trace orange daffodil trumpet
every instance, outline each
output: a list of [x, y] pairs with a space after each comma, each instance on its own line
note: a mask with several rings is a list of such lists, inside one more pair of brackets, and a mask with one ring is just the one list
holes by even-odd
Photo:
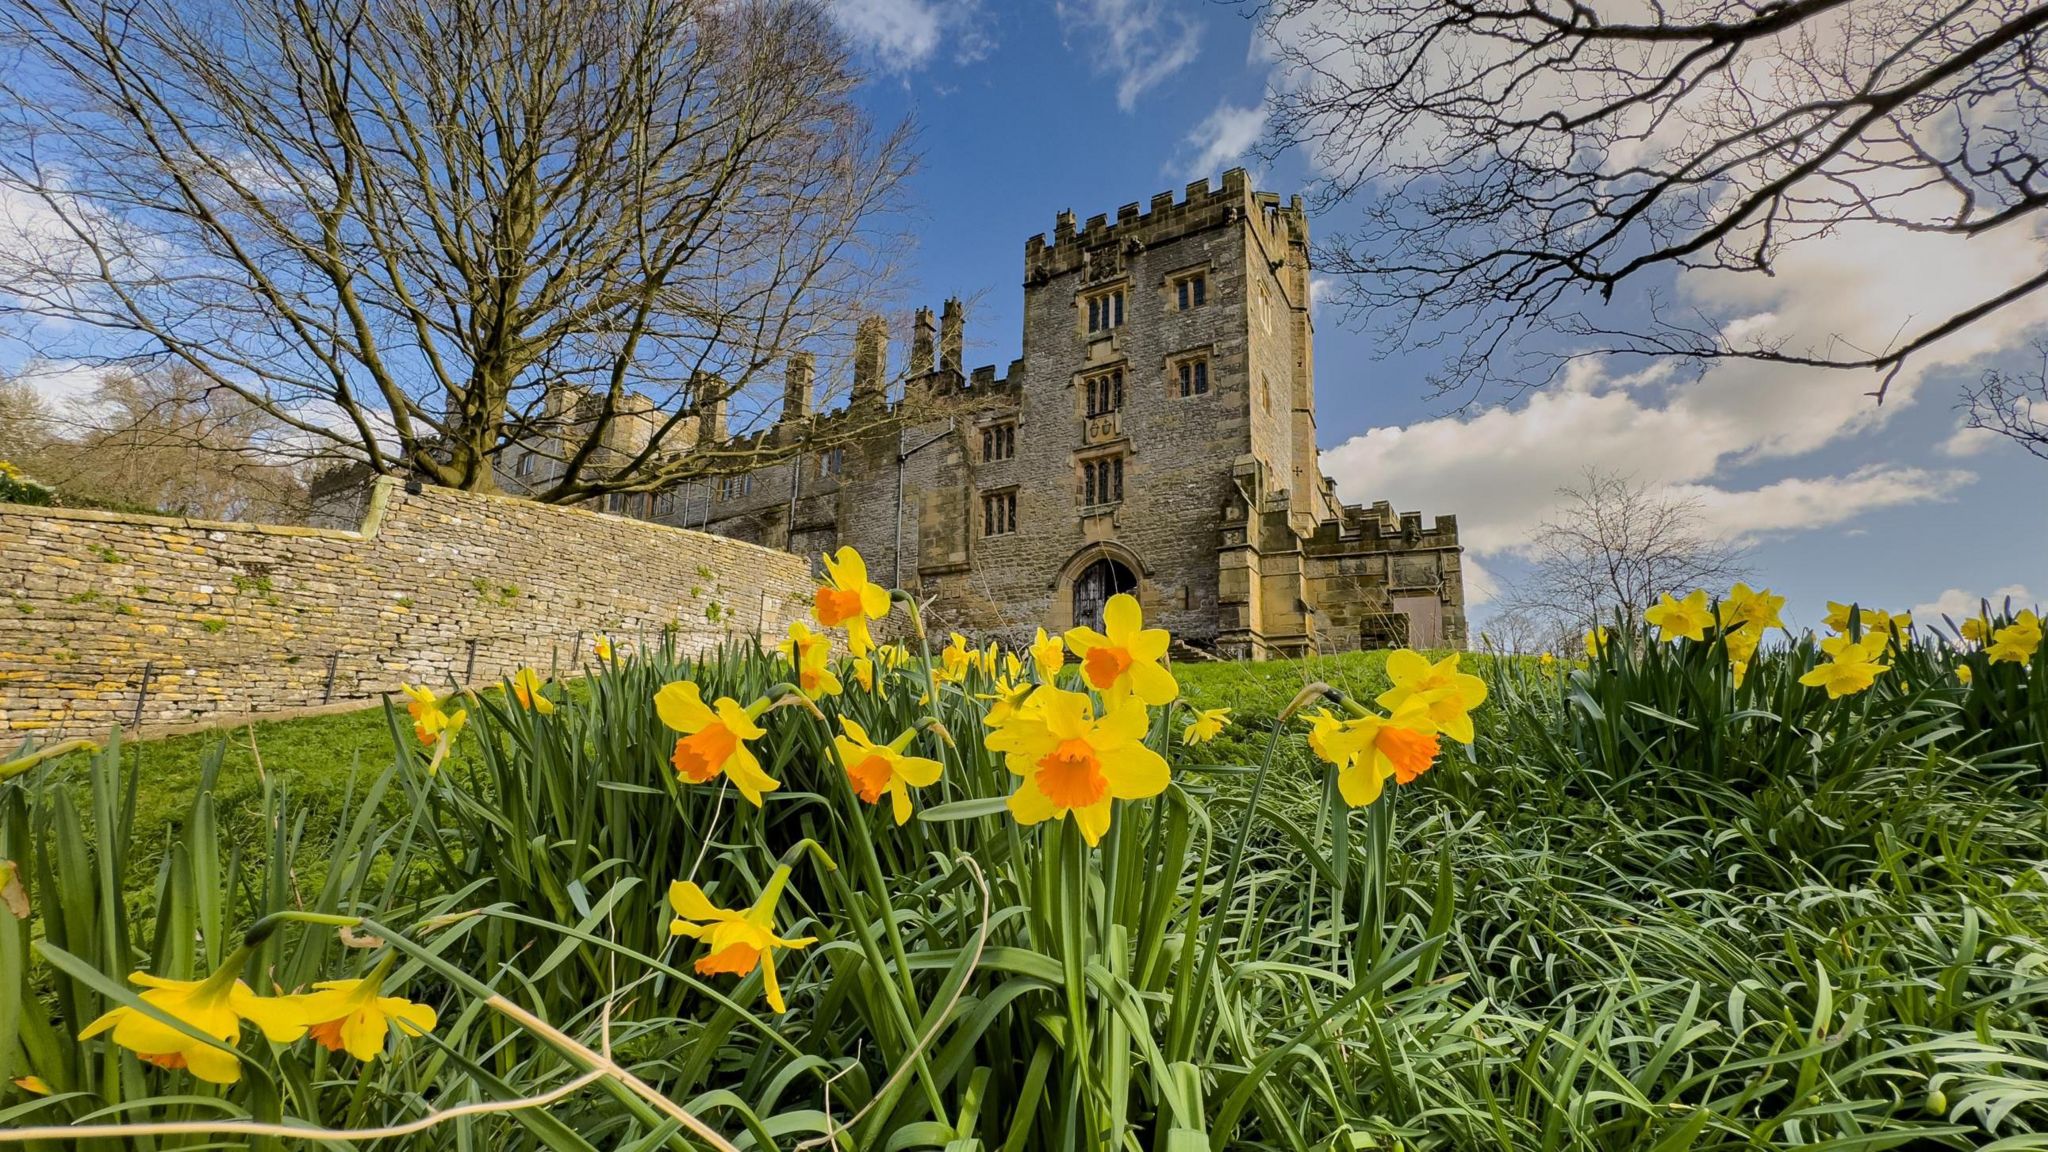
[[911, 787], [929, 787], [938, 781], [943, 769], [938, 760], [906, 755], [905, 751], [916, 734], [914, 729], [906, 730], [887, 745], [875, 745], [861, 725], [849, 718], [840, 719], [843, 734], [834, 737], [834, 745], [856, 795], [866, 804], [878, 804], [884, 795], [889, 796], [895, 821], [899, 826], [908, 821], [912, 813]]
[[111, 1031], [113, 1043], [130, 1050], [146, 1062], [168, 1069], [184, 1069], [206, 1082], [225, 1085], [240, 1081], [240, 1059], [232, 1049], [239, 1042], [241, 1021], [253, 1022], [270, 1040], [285, 1044], [305, 1036], [309, 1024], [289, 998], [261, 998], [237, 977], [249, 952], [246, 948], [234, 952], [216, 972], [202, 980], [174, 980], [136, 971], [129, 979], [144, 988], [139, 1000], [220, 1043], [213, 1045], [131, 1007], [119, 1006], [105, 1013], [78, 1034], [81, 1041]]
[[316, 983], [313, 992], [286, 998], [308, 1024], [308, 1034], [329, 1051], [344, 1051], [362, 1062], [370, 1062], [383, 1052], [392, 1031], [409, 1037], [430, 1034], [439, 1022], [433, 1008], [401, 998], [383, 996], [383, 984], [394, 959], [388, 955], [367, 977]]
[[1411, 783], [1430, 768], [1440, 748], [1436, 725], [1429, 716], [1429, 703], [1422, 695], [1409, 698], [1390, 716], [1367, 714], [1342, 721], [1325, 710], [1311, 716], [1310, 747], [1315, 754], [1338, 769], [1337, 784], [1346, 805], [1366, 808], [1378, 801], [1389, 778], [1401, 784]]
[[1171, 781], [1167, 761], [1143, 743], [1150, 722], [1144, 707], [1110, 707], [1100, 716], [1087, 693], [1066, 691], [1049, 685], [1038, 687], [986, 741], [989, 751], [1004, 753], [1009, 770], [1022, 780], [1008, 800], [1009, 811], [1020, 824], [1031, 825], [1072, 815], [1084, 839], [1092, 847], [1110, 827], [1113, 801], [1149, 798], [1163, 792]]
[[555, 703], [542, 694], [543, 680], [535, 670], [529, 667], [522, 667], [515, 672], [511, 679], [510, 686], [511, 693], [520, 708], [537, 712], [541, 715], [551, 715], [555, 709]]
[[408, 698], [407, 712], [413, 721], [415, 736], [421, 744], [430, 747], [448, 742], [462, 729], [467, 719], [466, 708], [449, 712], [443, 706], [444, 702], [437, 699], [431, 690], [401, 683], [400, 689]]
[[801, 621], [792, 621], [788, 628], [788, 638], [777, 649], [796, 669], [798, 687], [805, 695], [814, 699], [824, 696], [840, 695], [844, 688], [832, 670], [830, 662], [831, 637], [813, 632]]
[[1134, 698], [1150, 706], [1163, 706], [1178, 697], [1179, 687], [1163, 663], [1172, 639], [1166, 629], [1145, 629], [1138, 600], [1121, 592], [1109, 599], [1103, 610], [1103, 632], [1080, 626], [1067, 631], [1064, 641], [1080, 661], [1084, 679], [1113, 707]]
[[760, 807], [764, 793], [780, 788], [780, 782], [767, 775], [746, 743], [767, 734], [756, 722], [771, 703], [764, 698], [744, 708], [730, 697], [721, 697], [709, 705], [702, 698], [699, 686], [689, 681], [670, 682], [657, 692], [653, 701], [658, 715], [667, 727], [682, 734], [674, 747], [672, 762], [682, 780], [699, 785], [724, 775], [753, 804]]
[[671, 934], [705, 942], [711, 950], [695, 962], [695, 970], [701, 975], [728, 974], [744, 977], [758, 969], [762, 972], [766, 999], [773, 1012], [787, 1012], [775, 968], [773, 953], [779, 949], [800, 949], [815, 943], [816, 937], [785, 938], [775, 935], [775, 909], [791, 875], [789, 865], [778, 867], [752, 907], [741, 911], [714, 906], [700, 887], [691, 881], [675, 881], [669, 889], [669, 902], [677, 917], [671, 924]]
[[812, 617], [824, 629], [845, 629], [851, 654], [856, 657], [865, 656], [876, 646], [868, 622], [888, 616], [890, 597], [887, 590], [869, 580], [866, 564], [856, 549], [847, 546], [822, 557], [829, 581], [815, 590]]

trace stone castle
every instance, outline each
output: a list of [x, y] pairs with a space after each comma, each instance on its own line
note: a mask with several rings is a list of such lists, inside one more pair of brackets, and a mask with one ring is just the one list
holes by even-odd
[[[801, 353], [789, 361], [781, 413], [772, 426], [730, 437], [720, 405], [696, 416], [696, 450], [775, 462], [645, 495], [610, 497], [607, 509], [813, 556], [851, 544], [867, 558], [873, 579], [920, 595], [934, 624], [979, 635], [1023, 636], [1098, 621], [1104, 601], [1118, 591], [1136, 594], [1148, 619], [1192, 646], [1224, 656], [1260, 658], [1389, 646], [1463, 647], [1467, 637], [1456, 518], [1342, 504], [1318, 462], [1306, 215], [1301, 202], [1254, 190], [1236, 168], [1214, 189], [1204, 180], [1079, 224], [1070, 211], [1025, 244], [1023, 353], [1000, 378], [992, 366], [962, 372], [964, 313], [957, 300], [917, 312], [902, 372], [890, 373], [888, 336], [879, 317], [863, 322], [854, 340], [851, 400], [830, 412], [814, 412], [814, 361]], [[545, 480], [552, 453], [514, 449], [498, 478], [515, 493]]]

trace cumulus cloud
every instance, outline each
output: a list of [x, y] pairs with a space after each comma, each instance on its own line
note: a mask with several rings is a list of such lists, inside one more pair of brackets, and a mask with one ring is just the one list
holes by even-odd
[[1967, 458], [1979, 455], [1999, 442], [2001, 438], [1999, 434], [1987, 428], [1963, 426], [1959, 427], [1938, 446], [1938, 450], [1945, 455], [1957, 458]]
[[1951, 620], [1959, 621], [1977, 614], [1983, 601], [1988, 601], [1994, 610], [2001, 610], [2009, 599], [2015, 609], [2028, 608], [2037, 604], [2039, 598], [2023, 584], [2008, 584], [1984, 594], [1959, 588], [1947, 588], [1931, 601], [1914, 605], [1911, 611], [1918, 622], [1932, 624], [1944, 616]]
[[872, 56], [886, 71], [907, 72], [926, 66], [949, 42], [955, 62], [968, 63], [985, 55], [991, 45], [978, 0], [833, 0], [828, 11], [842, 34], [856, 47]]
[[1185, 144], [1196, 156], [1186, 167], [1186, 176], [1190, 179], [1211, 175], [1231, 165], [1249, 151], [1257, 141], [1263, 129], [1265, 114], [1260, 105], [1239, 106], [1226, 101], [1221, 103], [1186, 136]]
[[1128, 112], [1144, 92], [1194, 61], [1200, 52], [1200, 29], [1194, 19], [1162, 0], [1059, 0], [1055, 8], [1068, 46], [1083, 49], [1095, 71], [1116, 78], [1118, 106]]

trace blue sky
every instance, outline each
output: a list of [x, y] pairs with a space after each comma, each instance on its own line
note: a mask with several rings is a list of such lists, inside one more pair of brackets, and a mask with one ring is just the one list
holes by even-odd
[[[1755, 574], [1789, 597], [1792, 623], [1815, 624], [1829, 598], [1897, 610], [1938, 604], [1960, 612], [1980, 594], [2048, 598], [2048, 464], [1995, 437], [1958, 433], [1957, 388], [1991, 365], [2025, 366], [2030, 336], [2048, 334], [2048, 297], [1981, 324], [1909, 368], [1882, 409], [1865, 398], [1870, 377], [1731, 364], [1691, 380], [1654, 365], [1581, 361], [1569, 380], [1523, 397], [1432, 398], [1427, 349], [1378, 356], [1378, 343], [1327, 306], [1317, 308], [1317, 378], [1324, 463], [1347, 500], [1458, 515], [1468, 555], [1468, 592], [1482, 621], [1489, 592], [1524, 569], [1516, 548], [1555, 506], [1555, 491], [1589, 467], [1624, 472], [1700, 503], [1709, 528], [1746, 541]], [[874, 74], [861, 96], [881, 121], [911, 120], [921, 157], [899, 225], [917, 240], [897, 253], [899, 291], [876, 305], [894, 312], [956, 294], [969, 301], [968, 362], [1004, 365], [1018, 353], [1023, 243], [1069, 207], [1085, 219], [1242, 163], [1262, 188], [1291, 195], [1315, 175], [1295, 154], [1264, 162], [1254, 154], [1266, 90], [1283, 79], [1255, 39], [1249, 4], [1173, 0], [829, 0], [835, 18]], [[1815, 343], [1837, 332], [1876, 345], [1909, 321], [1947, 313], [1971, 288], [2048, 264], [2048, 235], [1993, 235], [1980, 241], [1843, 232], [1788, 256], [1773, 279], [1669, 279], [1636, 287]], [[94, 374], [54, 363], [38, 379], [53, 395], [77, 395]], [[1344, 230], [1342, 212], [1311, 219], [1319, 237]], [[1641, 309], [1641, 295], [1616, 301], [1617, 327]]]
[[[1641, 363], [1582, 363], [1571, 381], [1519, 400], [1431, 398], [1426, 349], [1378, 357], [1375, 341], [1326, 307], [1317, 311], [1317, 377], [1325, 466], [1351, 502], [1385, 498], [1425, 513], [1456, 512], [1480, 576], [1472, 592], [1518, 575], [1515, 544], [1550, 511], [1553, 492], [1589, 466], [1624, 471], [1701, 503], [1713, 527], [1747, 541], [1755, 573], [1790, 598], [1789, 621], [1816, 624], [1826, 599], [1853, 599], [1890, 609], [1963, 603], [2011, 589], [2030, 601], [2048, 596], [2048, 464], [2001, 440], [1958, 432], [1957, 389], [1992, 364], [2026, 365], [2029, 335], [2046, 331], [2044, 310], [2007, 316], [1910, 371], [1881, 409], [1863, 396], [1873, 382], [1865, 375], [1729, 366], [1697, 380]], [[1003, 365], [1018, 353], [1022, 244], [1066, 207], [1085, 218], [1242, 162], [1265, 189], [1292, 194], [1312, 175], [1298, 155], [1263, 163], [1253, 153], [1262, 96], [1275, 77], [1242, 6], [1145, 0], [1067, 0], [999, 5], [918, 0], [840, 0], [836, 16], [879, 74], [864, 97], [878, 116], [914, 121], [924, 159], [909, 191], [916, 246], [902, 255], [903, 304], [969, 297], [968, 360]], [[1852, 235], [1793, 260], [1774, 282], [1665, 281], [1655, 287], [1799, 331], [1887, 330], [1941, 306], [1944, 290], [2048, 255], [2048, 243], [1941, 244]], [[1311, 220], [1318, 236], [1342, 230], [1342, 214]]]

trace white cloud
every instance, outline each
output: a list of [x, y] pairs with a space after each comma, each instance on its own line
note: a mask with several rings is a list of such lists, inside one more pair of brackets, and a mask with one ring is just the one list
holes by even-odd
[[978, 0], [832, 0], [828, 11], [840, 32], [860, 50], [869, 53], [886, 71], [907, 72], [925, 66], [950, 39], [955, 60], [965, 64], [984, 56], [990, 46]]
[[1496, 599], [1501, 591], [1499, 581], [1473, 554], [1467, 553], [1461, 557], [1461, 571], [1463, 588], [1468, 606], [1475, 607], [1489, 603]]
[[1765, 534], [1815, 530], [1840, 524], [1871, 511], [1945, 499], [1977, 479], [1971, 472], [1868, 466], [1845, 475], [1787, 478], [1744, 491], [1731, 491], [1709, 485], [1671, 485], [1672, 495], [1697, 501], [1713, 532], [1738, 539]]
[[1963, 426], [1958, 428], [1940, 444], [1938, 450], [1949, 457], [1966, 458], [1979, 455], [1996, 444], [2001, 438], [1999, 434], [1987, 428]]
[[67, 414], [96, 388], [105, 370], [75, 361], [31, 361], [14, 373], [15, 377], [35, 390], [50, 406], [53, 411], [61, 415]]
[[1914, 605], [1911, 611], [1918, 622], [1932, 625], [1943, 616], [1958, 622], [1979, 613], [1981, 602], [1988, 600], [1994, 611], [2001, 610], [2009, 598], [2015, 609], [2030, 607], [2036, 604], [2038, 598], [2024, 585], [2010, 584], [1995, 589], [1984, 595], [1958, 588], [1948, 588], [1932, 601]]
[[1264, 126], [1265, 114], [1261, 106], [1240, 107], [1225, 101], [1219, 105], [1186, 136], [1185, 144], [1196, 152], [1195, 158], [1187, 165], [1186, 174], [1189, 179], [1212, 175], [1237, 161], [1257, 142]]
[[1069, 48], [1083, 47], [1096, 71], [1116, 77], [1118, 106], [1127, 112], [1132, 109], [1141, 94], [1195, 60], [1199, 53], [1200, 28], [1192, 18], [1161, 0], [1059, 0], [1055, 7]]

